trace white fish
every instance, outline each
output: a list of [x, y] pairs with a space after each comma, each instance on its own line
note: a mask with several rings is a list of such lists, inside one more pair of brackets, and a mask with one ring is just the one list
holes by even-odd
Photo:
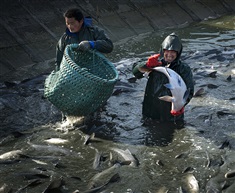
[[20, 150], [14, 150], [9, 152], [8, 152], [1, 155], [0, 156], [0, 160], [4, 160], [11, 159], [16, 157], [23, 152]]
[[164, 85], [166, 87], [171, 90], [172, 96], [163, 96], [158, 98], [160, 99], [172, 103], [172, 106], [171, 111], [174, 112], [180, 111], [185, 104], [189, 95], [189, 88], [188, 91], [184, 81], [179, 74], [172, 70], [172, 69], [165, 67], [154, 67], [153, 70], [161, 72], [166, 75], [169, 81], [169, 83]]
[[136, 167], [138, 164], [138, 160], [136, 160], [134, 156], [132, 154], [129, 149], [124, 150], [117, 148], [113, 148], [111, 149], [118, 153], [123, 157], [125, 161], [129, 161], [131, 162], [130, 165]]
[[199, 190], [199, 186], [198, 182], [194, 176], [193, 174], [187, 174], [189, 175], [185, 176], [185, 180], [184, 178], [186, 185], [185, 183], [185, 188], [187, 188], [187, 190], [191, 193], [197, 193], [201, 192]]
[[68, 140], [59, 138], [52, 138], [45, 140], [45, 141], [52, 144], [64, 144], [68, 142]]

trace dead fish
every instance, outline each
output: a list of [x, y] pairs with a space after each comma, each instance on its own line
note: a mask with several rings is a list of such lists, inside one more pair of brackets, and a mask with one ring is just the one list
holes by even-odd
[[223, 149], [227, 147], [227, 148], [231, 149], [230, 143], [229, 140], [226, 139], [219, 148], [219, 149]]
[[184, 178], [185, 186], [184, 188], [191, 193], [199, 193], [199, 187], [198, 182], [193, 174], [187, 174]]
[[125, 161], [131, 161], [130, 165], [136, 167], [139, 165], [138, 161], [130, 151], [129, 149], [124, 150], [117, 148], [112, 148], [112, 150], [118, 153], [123, 157]]
[[113, 175], [107, 182], [102, 185], [91, 189], [83, 192], [84, 193], [94, 193], [99, 192], [106, 186], [110, 183], [117, 182], [120, 178], [119, 174], [117, 173]]
[[92, 135], [85, 135], [85, 138], [84, 145], [88, 145], [94, 138], [95, 137], [95, 133], [90, 134]]
[[19, 156], [21, 153], [22, 155], [22, 151], [20, 150], [15, 150], [8, 152], [1, 155], [0, 156], [0, 160], [5, 160], [15, 158]]
[[0, 165], [5, 165], [17, 163], [21, 161], [20, 159], [16, 159], [14, 160], [0, 160]]
[[192, 172], [196, 169], [195, 168], [188, 166], [190, 167], [185, 168], [182, 173], [194, 173]]
[[112, 176], [117, 173], [117, 172], [121, 166], [119, 163], [117, 163], [112, 166], [100, 172], [93, 176], [89, 184], [89, 188], [92, 189], [90, 188], [95, 188], [101, 186], [103, 184], [107, 183], [106, 182], [104, 183], [104, 181], [105, 181]]
[[181, 153], [175, 156], [176, 159], [187, 158], [190, 152], [188, 151]]
[[35, 180], [30, 181], [32, 182], [28, 182], [30, 183], [26, 185], [15, 192], [15, 193], [19, 193], [26, 189], [26, 188], [30, 187], [34, 187], [42, 183], [44, 183], [39, 179], [35, 179]]
[[216, 75], [217, 71], [208, 71], [210, 72], [206, 71], [201, 71], [203, 72], [199, 72], [195, 74], [194, 79], [196, 77], [200, 78], [197, 76], [206, 77], [216, 78]]
[[194, 97], [199, 97], [205, 94], [205, 89], [203, 88], [201, 88], [195, 92], [193, 96]]
[[63, 179], [63, 177], [58, 178], [60, 179], [55, 179], [51, 181], [51, 182], [48, 186], [42, 193], [56, 193], [54, 192], [58, 193], [62, 192], [60, 189], [65, 183]]
[[217, 111], [217, 113], [216, 113], [218, 117], [226, 115], [231, 115], [233, 113], [222, 111]]
[[156, 164], [160, 166], [164, 166], [163, 162], [161, 160], [157, 160], [156, 163]]
[[213, 54], [214, 56], [214, 54], [217, 55], [222, 53], [220, 50], [216, 49], [212, 49], [203, 54], [206, 56], [211, 55]]
[[18, 175], [25, 177], [24, 178], [28, 180], [39, 179], [46, 179], [50, 178], [50, 175], [39, 173], [22, 173]]
[[94, 169], [98, 169], [99, 168], [102, 155], [102, 152], [99, 152], [97, 149], [96, 152], [95, 157], [93, 163], [93, 167]]
[[65, 155], [71, 154], [70, 153], [70, 151], [69, 150], [62, 147], [60, 147], [52, 145], [41, 145], [33, 144], [29, 142], [28, 142], [31, 146], [33, 148], [37, 150], [42, 151], [54, 153], [61, 153]]
[[228, 171], [226, 174], [225, 172], [225, 178], [231, 178], [235, 177], [235, 170], [230, 170], [232, 171]]
[[215, 89], [219, 87], [219, 86], [212, 84], [207, 84], [207, 87], [211, 89]]
[[50, 138], [43, 141], [47, 141], [45, 142], [52, 144], [64, 144], [68, 142], [68, 140], [59, 138]]
[[208, 151], [206, 150], [205, 149], [206, 157], [207, 161], [205, 166], [208, 167], [210, 167], [211, 162]]

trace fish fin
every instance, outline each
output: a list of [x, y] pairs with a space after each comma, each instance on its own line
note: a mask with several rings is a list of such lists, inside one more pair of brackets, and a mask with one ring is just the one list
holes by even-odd
[[129, 149], [126, 149], [125, 152], [127, 153], [132, 154]]
[[165, 101], [169, 102], [173, 102], [174, 101], [173, 97], [169, 96], [161, 96], [163, 97], [158, 97], [159, 99]]
[[168, 83], [164, 85], [165, 87], [171, 90], [175, 89], [174, 88], [170, 83]]
[[189, 96], [190, 92], [190, 88], [188, 88], [185, 92], [183, 98], [184, 101], [186, 102]]

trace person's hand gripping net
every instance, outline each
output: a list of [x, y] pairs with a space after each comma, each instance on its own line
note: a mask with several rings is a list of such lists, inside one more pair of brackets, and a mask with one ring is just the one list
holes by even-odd
[[153, 55], [149, 57], [147, 63], [146, 61], [146, 65], [148, 68], [152, 68], [162, 65], [162, 62], [159, 61], [160, 54], [157, 54]]

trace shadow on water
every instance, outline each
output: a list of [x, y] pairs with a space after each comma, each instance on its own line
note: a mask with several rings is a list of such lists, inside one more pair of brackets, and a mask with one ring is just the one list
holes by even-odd
[[184, 128], [184, 124], [182, 123], [166, 122], [160, 123], [152, 120], [150, 121], [145, 121], [143, 125], [146, 129], [147, 131], [146, 136], [146, 140], [144, 145], [151, 146], [166, 146], [173, 142], [171, 141], [173, 140], [175, 131]]
[[[128, 128], [122, 128], [122, 131], [118, 131], [116, 127], [119, 127], [112, 122], [103, 122], [99, 119], [94, 119], [89, 121], [83, 126], [81, 126], [81, 131], [85, 134], [91, 136], [93, 133], [98, 138], [115, 142], [119, 143], [123, 143], [133, 145], [143, 145], [152, 147], [153, 146], [157, 146], [161, 147], [169, 145], [172, 141], [174, 137], [175, 132], [180, 130], [184, 128], [184, 121], [172, 122], [161, 122], [150, 119], [140, 120], [142, 121], [134, 120], [139, 122], [139, 126], [132, 129]], [[131, 132], [129, 133], [123, 137], [122, 134], [126, 132]], [[132, 132], [136, 134], [131, 135]], [[139, 131], [143, 131], [140, 134]]]

